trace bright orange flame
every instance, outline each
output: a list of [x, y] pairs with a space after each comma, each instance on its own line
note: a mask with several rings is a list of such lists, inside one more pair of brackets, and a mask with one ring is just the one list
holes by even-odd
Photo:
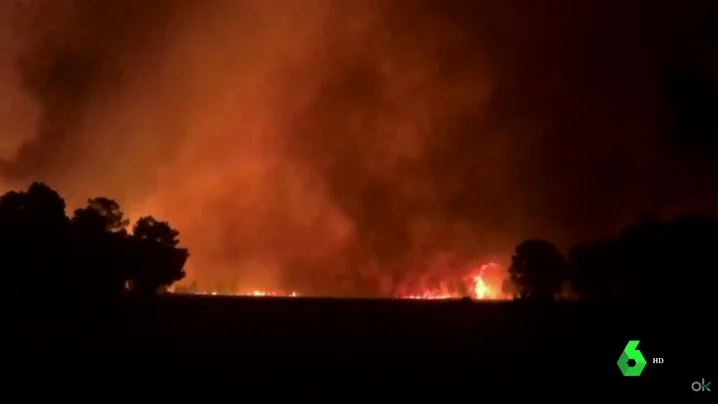
[[297, 297], [300, 295], [296, 292], [283, 293], [279, 292], [270, 292], [258, 290], [254, 290], [248, 294], [239, 294], [242, 295], [260, 297]]
[[427, 290], [417, 294], [402, 294], [396, 297], [407, 299], [424, 299], [428, 300], [447, 299], [456, 299], [464, 297], [469, 297], [478, 300], [497, 300], [503, 298], [495, 292], [493, 288], [489, 287], [479, 274], [471, 278], [470, 281], [473, 282], [473, 286], [470, 291], [469, 296], [464, 296], [457, 292], [449, 292], [444, 284], [437, 290]]
[[457, 299], [467, 297], [477, 300], [502, 300], [508, 298], [501, 293], [501, 285], [489, 285], [484, 276], [486, 270], [493, 267], [497, 267], [496, 263], [488, 263], [481, 266], [473, 272], [474, 274], [461, 279], [461, 282], [467, 292], [463, 293], [453, 290], [449, 286], [449, 280], [440, 280], [438, 288], [423, 288], [417, 293], [401, 293], [397, 295], [398, 298], [435, 300], [440, 299]]
[[[459, 279], [464, 291], [463, 293], [450, 286], [451, 280], [447, 279], [439, 281], [438, 286], [434, 288], [419, 287], [417, 291], [413, 293], [398, 293], [395, 297], [401, 299], [436, 300], [447, 299], [458, 299], [467, 297], [476, 300], [503, 300], [509, 298], [500, 292], [501, 288], [501, 284], [489, 284], [489, 282], [485, 277], [486, 270], [499, 267], [494, 263], [487, 263], [472, 271], [472, 275], [466, 276]], [[193, 294], [210, 295], [244, 296], [255, 297], [298, 297], [303, 295], [297, 291], [287, 292], [275, 292], [260, 290], [253, 290], [231, 293], [213, 291], [199, 292], [192, 292]]]
[[492, 291], [486, 284], [483, 279], [479, 276], [474, 278], [475, 284], [474, 291], [476, 298], [480, 299], [484, 299], [491, 295]]

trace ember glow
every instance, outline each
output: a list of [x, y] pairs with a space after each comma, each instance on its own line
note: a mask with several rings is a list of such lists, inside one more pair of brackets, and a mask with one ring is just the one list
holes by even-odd
[[301, 295], [297, 292], [274, 292], [258, 290], [254, 290], [249, 292], [225, 293], [221, 293], [216, 291], [203, 292], [205, 291], [189, 292], [181, 292], [181, 294], [186, 294], [184, 293], [200, 295], [223, 296], [234, 296], [257, 297], [300, 297]]

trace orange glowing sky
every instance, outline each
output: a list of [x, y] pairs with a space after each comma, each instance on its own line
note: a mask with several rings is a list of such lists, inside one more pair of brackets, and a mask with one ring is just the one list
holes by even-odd
[[[698, 16], [689, 6], [654, 7], [655, 21], [641, 20], [644, 8], [615, 1], [587, 1], [584, 7], [558, 1], [539, 7], [528, 1], [490, 2], [371, 0], [239, 0], [179, 1], [26, 0], [0, 3], [0, 123], [0, 186], [4, 189], [42, 179], [59, 190], [73, 208], [91, 196], [104, 195], [118, 199], [132, 219], [149, 212], [180, 229], [182, 242], [191, 252], [188, 279], [210, 284], [229, 282], [261, 289], [350, 290], [365, 278], [386, 285], [404, 271], [421, 271], [439, 255], [460, 262], [505, 257], [522, 238], [538, 235], [564, 242], [611, 231], [644, 210], [705, 209], [718, 199], [704, 191], [716, 183], [704, 173], [714, 164], [671, 151], [662, 141], [667, 107], [660, 97], [660, 70], [676, 57], [677, 47], [663, 47], [661, 39], [692, 40], [686, 29]], [[709, 41], [679, 58], [712, 67], [715, 44]]]

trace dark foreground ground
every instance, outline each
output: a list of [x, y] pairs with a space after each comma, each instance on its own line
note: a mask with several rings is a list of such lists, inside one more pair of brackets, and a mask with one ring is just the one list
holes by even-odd
[[[716, 393], [691, 391], [692, 381], [712, 381], [716, 369], [712, 358], [716, 335], [713, 309], [674, 302], [656, 306], [632, 306], [573, 304], [476, 303], [467, 301], [428, 301], [188, 297], [169, 296], [150, 302], [69, 309], [58, 306], [49, 311], [15, 309], [5, 331], [3, 364], [10, 370], [3, 384], [35, 396], [71, 398], [79, 392], [101, 400], [118, 397], [145, 397], [158, 393], [166, 399], [176, 394], [208, 402], [220, 397], [278, 399], [323, 398], [339, 401], [358, 399], [444, 400], [455, 399], [485, 402], [542, 399], [576, 402], [636, 399], [708, 400]], [[640, 340], [639, 348], [649, 363], [640, 377], [622, 377], [616, 363], [627, 341]], [[663, 364], [653, 364], [653, 358], [662, 358]]]

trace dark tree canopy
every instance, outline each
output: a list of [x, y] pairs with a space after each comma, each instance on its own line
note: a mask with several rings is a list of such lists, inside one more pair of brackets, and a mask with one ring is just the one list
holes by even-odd
[[133, 228], [133, 233], [130, 238], [137, 260], [134, 275], [130, 281], [131, 289], [143, 294], [151, 294], [166, 288], [185, 277], [185, 273], [182, 269], [188, 257], [186, 249], [177, 249], [179, 232], [173, 229], [167, 222], [159, 221], [151, 217], [142, 217]]
[[523, 242], [516, 247], [516, 252], [512, 259], [512, 263], [509, 271], [511, 280], [516, 287], [517, 295], [523, 298], [530, 298], [553, 299], [559, 295], [565, 278], [566, 264], [565, 258], [555, 245], [547, 241], [538, 239], [531, 239]]
[[582, 298], [593, 300], [602, 300], [614, 298], [620, 294], [623, 288], [617, 281], [620, 273], [617, 258], [617, 253], [612, 243], [607, 241], [601, 241], [594, 243], [579, 243], [570, 250], [568, 256], [569, 275], [573, 291]]
[[568, 263], [563, 262], [559, 251], [549, 243], [541, 240], [529, 240], [519, 245], [510, 270], [512, 283], [520, 297], [530, 297], [555, 291], [557, 276], [565, 274], [573, 292], [581, 300], [657, 301], [674, 299], [681, 300], [706, 300], [715, 299], [713, 291], [718, 270], [718, 219], [699, 215], [685, 215], [668, 222], [654, 215], [645, 215], [634, 224], [627, 226], [614, 238], [577, 244], [568, 252]]
[[110, 199], [104, 198], [94, 198], [88, 200], [88, 204], [85, 208], [76, 210], [74, 214], [73, 221], [82, 222], [89, 226], [97, 226], [99, 231], [108, 232], [124, 232], [129, 224], [129, 220], [124, 219], [124, 215], [121, 211], [118, 203]]
[[24, 192], [12, 191], [0, 196], [0, 267], [6, 279], [6, 290], [18, 296], [50, 297], [62, 295], [107, 298], [136, 292], [146, 294], [165, 288], [184, 277], [183, 269], [188, 256], [188, 250], [177, 248], [179, 233], [167, 223], [146, 216], [136, 223], [131, 234], [126, 230], [130, 222], [124, 216], [117, 202], [106, 198], [91, 198], [85, 208], [77, 209], [70, 218], [65, 214], [65, 203], [58, 193], [43, 183], [34, 183]]
[[136, 238], [168, 247], [176, 247], [179, 242], [179, 232], [171, 228], [168, 222], [158, 221], [150, 216], [140, 218], [134, 226], [133, 229], [133, 234]]

